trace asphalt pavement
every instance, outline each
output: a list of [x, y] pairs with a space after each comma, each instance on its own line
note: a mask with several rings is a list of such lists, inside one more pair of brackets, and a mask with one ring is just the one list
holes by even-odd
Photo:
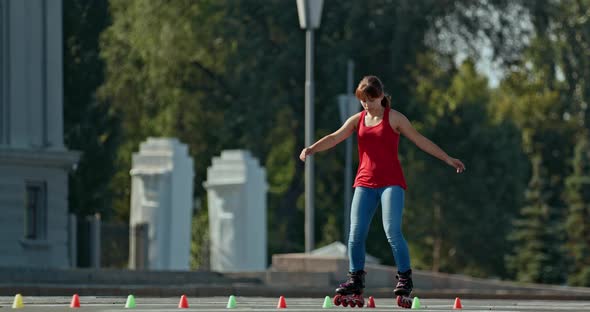
[[[166, 311], [226, 311], [230, 310], [243, 311], [323, 311], [327, 310], [350, 311], [359, 310], [359, 308], [337, 307], [323, 308], [324, 298], [285, 298], [287, 309], [276, 309], [280, 298], [260, 297], [236, 297], [236, 304], [234, 309], [227, 309], [228, 297], [187, 297], [188, 309], [178, 309], [180, 298], [169, 298], [139, 297], [135, 296], [135, 310]], [[471, 311], [590, 311], [590, 301], [518, 300], [496, 300], [462, 299], [462, 310]], [[70, 307], [71, 297], [28, 297], [22, 293], [23, 305], [25, 306], [17, 311], [73, 311]], [[74, 310], [85, 311], [130, 311], [125, 306], [127, 297], [109, 297], [79, 296], [80, 308]], [[446, 299], [438, 299], [420, 298], [421, 311], [458, 311], [453, 309], [454, 300]], [[393, 298], [375, 298], [375, 308], [362, 307], [363, 310], [376, 311], [403, 311], [407, 310], [397, 306]], [[0, 311], [12, 310], [15, 297], [0, 297]]]

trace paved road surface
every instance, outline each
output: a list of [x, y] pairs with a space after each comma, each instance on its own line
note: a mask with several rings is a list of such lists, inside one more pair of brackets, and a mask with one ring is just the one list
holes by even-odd
[[[504, 300], [486, 300], [464, 299], [462, 302], [464, 311], [590, 311], [590, 301], [555, 301], [527, 300], [520, 301]], [[37, 311], [41, 312], [58, 311], [73, 311], [69, 306], [71, 297], [28, 297], [23, 293], [24, 308], [17, 311]], [[102, 297], [80, 296], [81, 305], [80, 312], [85, 311], [130, 311], [125, 306], [126, 297]], [[236, 297], [237, 305], [233, 310], [244, 311], [277, 311], [278, 298], [246, 297]], [[148, 298], [136, 297], [136, 310], [165, 311], [182, 311], [177, 308], [180, 297], [176, 298]], [[208, 297], [192, 298], [188, 297], [189, 308], [183, 311], [228, 311], [226, 307], [228, 298], [220, 297]], [[293, 311], [326, 311], [321, 307], [325, 298], [286, 298], [287, 308], [284, 312]], [[421, 311], [452, 311], [453, 300], [420, 298], [422, 307]], [[376, 309], [363, 308], [363, 310], [376, 311], [410, 311], [396, 306], [394, 300], [390, 298], [375, 298]], [[13, 297], [0, 297], [0, 311], [12, 311]], [[356, 311], [360, 308], [353, 308], [334, 307], [328, 310], [345, 311]]]

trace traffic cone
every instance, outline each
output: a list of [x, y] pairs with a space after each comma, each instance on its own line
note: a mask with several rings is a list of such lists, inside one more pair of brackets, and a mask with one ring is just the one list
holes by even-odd
[[78, 294], [74, 294], [72, 297], [71, 303], [70, 304], [70, 308], [80, 308], [80, 303], [79, 296]]
[[326, 296], [324, 300], [324, 302], [322, 308], [326, 309], [327, 308], [332, 308], [332, 303], [330, 297], [331, 296]]
[[134, 296], [130, 294], [129, 296], [128, 294], [127, 300], [125, 306], [125, 308], [135, 308], [136, 306], [135, 300]]
[[236, 300], [234, 295], [231, 295], [229, 298], [227, 305], [227, 308], [230, 309], [231, 309], [236, 307]]
[[367, 307], [370, 308], [375, 308], [375, 304], [373, 296], [370, 296], [368, 300]]
[[189, 308], [189, 307], [186, 295], [182, 295], [179, 302], [178, 307], [179, 308]]
[[453, 309], [462, 309], [462, 306], [461, 301], [459, 297], [456, 297], [455, 300], [454, 304]]
[[16, 294], [14, 298], [14, 299], [12, 307], [14, 309], [24, 308], [23, 299], [21, 294]]
[[421, 306], [420, 301], [418, 297], [414, 297], [413, 300], [412, 304], [411, 309], [421, 309]]
[[286, 301], [284, 296], [280, 296], [279, 301], [277, 305], [277, 309], [287, 308]]

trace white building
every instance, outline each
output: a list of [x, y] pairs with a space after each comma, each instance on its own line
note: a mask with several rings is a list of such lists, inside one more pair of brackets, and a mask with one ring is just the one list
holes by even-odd
[[0, 266], [70, 267], [71, 263], [68, 236], [67, 174], [79, 157], [78, 153], [66, 150], [63, 143], [62, 0], [0, 0]]

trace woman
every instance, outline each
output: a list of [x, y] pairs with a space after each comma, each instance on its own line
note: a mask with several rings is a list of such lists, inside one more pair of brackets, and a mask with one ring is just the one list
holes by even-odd
[[385, 94], [380, 80], [375, 76], [366, 76], [360, 82], [354, 94], [359, 99], [364, 110], [351, 117], [336, 131], [322, 138], [312, 145], [303, 149], [300, 154], [300, 160], [305, 161], [306, 157], [331, 148], [356, 132], [358, 140], [359, 165], [354, 184], [355, 189], [351, 207], [348, 249], [349, 257], [349, 280], [336, 289], [337, 295], [334, 300], [337, 305], [341, 303], [359, 305], [363, 303], [362, 294], [364, 286], [365, 243], [370, 223], [380, 200], [382, 208], [383, 225], [398, 268], [398, 282], [394, 290], [399, 305], [408, 308], [412, 305], [409, 296], [413, 287], [408, 247], [401, 230], [402, 215], [404, 204], [404, 193], [407, 187], [398, 156], [398, 146], [401, 133], [421, 149], [451, 166], [459, 173], [465, 171], [465, 166], [460, 160], [451, 157], [435, 144], [415, 130], [408, 119], [401, 113], [392, 109], [390, 97]]

